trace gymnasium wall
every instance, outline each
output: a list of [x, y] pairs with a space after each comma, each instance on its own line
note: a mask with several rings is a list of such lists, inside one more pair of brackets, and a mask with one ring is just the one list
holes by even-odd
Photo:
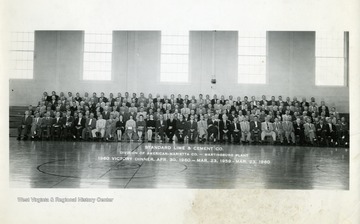
[[[325, 100], [329, 106], [336, 105], [339, 111], [345, 113], [349, 113], [349, 87], [327, 87], [315, 86], [315, 32], [303, 32], [271, 31], [267, 32], [267, 84], [237, 84], [237, 31], [190, 31], [190, 38], [189, 83], [184, 84], [160, 83], [160, 31], [117, 31], [113, 32], [112, 81], [92, 81], [82, 80], [83, 31], [35, 31], [34, 80], [10, 80], [10, 106], [36, 104], [41, 96], [43, 91], [72, 92], [88, 93], [104, 91], [107, 96], [111, 91], [115, 94], [127, 92], [162, 94], [180, 93], [198, 96], [199, 93], [212, 95], [216, 93], [220, 95], [248, 96], [255, 95], [258, 99], [262, 94], [268, 97], [281, 95], [300, 98], [305, 95], [309, 99], [313, 95], [317, 101]], [[215, 73], [218, 84], [211, 86], [210, 79]]]

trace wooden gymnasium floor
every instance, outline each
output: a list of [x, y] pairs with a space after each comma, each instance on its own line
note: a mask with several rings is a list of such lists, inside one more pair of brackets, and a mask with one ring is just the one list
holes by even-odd
[[[250, 188], [261, 189], [314, 189], [349, 190], [349, 148], [329, 148], [286, 146], [260, 145], [196, 144], [168, 144], [129, 142], [131, 143], [103, 142], [29, 141], [19, 141], [10, 137], [10, 187], [15, 188], [171, 188], [216, 189]], [[155, 148], [160, 146], [164, 148]]]

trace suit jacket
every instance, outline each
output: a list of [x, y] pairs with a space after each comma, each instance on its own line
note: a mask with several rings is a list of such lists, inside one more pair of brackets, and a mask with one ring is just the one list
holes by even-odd
[[332, 131], [336, 133], [337, 129], [336, 130], [336, 125], [332, 124], [331, 123], [331, 128], [330, 130], [330, 124], [326, 124], [327, 127], [326, 127], [329, 133], [331, 133], [331, 129], [333, 130]]
[[37, 118], [35, 118], [37, 117], [33, 118], [32, 126], [41, 126], [42, 124], [42, 118], [41, 117]]
[[305, 123], [304, 126], [304, 131], [307, 136], [311, 131], [315, 133], [316, 131], [315, 125], [311, 123]]
[[301, 124], [297, 124], [296, 121], [293, 126], [294, 126], [294, 129], [295, 135], [299, 135], [303, 133], [304, 133], [304, 128], [303, 124], [299, 123]]
[[85, 127], [89, 129], [95, 129], [96, 127], [96, 119], [94, 118], [92, 118], [91, 124], [90, 122], [90, 118], [89, 118], [87, 119], [86, 120]]
[[64, 117], [64, 124], [65, 126], [68, 125], [66, 126], [71, 127], [74, 121], [74, 117], [70, 116], [68, 117]]
[[282, 121], [283, 130], [286, 132], [293, 132], [294, 130], [293, 123], [289, 121], [284, 121], [283, 123]]
[[108, 102], [108, 99], [105, 97], [99, 97], [99, 102], [101, 98], [103, 102], [106, 103]]
[[60, 116], [58, 120], [56, 117], [52, 119], [52, 126], [53, 126], [57, 127], [55, 126], [62, 127], [64, 123], [64, 119], [61, 117]]
[[80, 122], [80, 125], [78, 125], [79, 123], [79, 118], [76, 118], [73, 124], [73, 126], [77, 127], [82, 126], [80, 127], [85, 128], [86, 121], [87, 120], [83, 117]]
[[193, 130], [197, 131], [197, 126], [198, 128], [197, 123], [194, 119], [191, 125], [191, 121], [188, 121], [188, 129], [190, 130], [191, 129], [195, 129]]
[[262, 122], [261, 125], [261, 130], [264, 131], [274, 131], [274, 128], [272, 123], [268, 122]]
[[320, 135], [322, 133], [327, 133], [328, 131], [326, 126], [328, 126], [326, 124], [322, 124], [322, 127], [320, 123], [316, 125], [316, 131], [317, 135]]
[[[105, 112], [105, 111], [102, 113], [103, 119], [107, 120], [110, 119], [110, 112], [109, 111]], [[135, 117], [134, 118], [135, 120]]]
[[175, 119], [172, 120], [172, 122], [169, 118], [167, 121], [167, 124], [166, 129], [169, 129], [169, 127], [172, 127], [172, 130], [176, 130], [177, 123]]
[[22, 118], [21, 124], [23, 125], [27, 125], [28, 126], [32, 125], [33, 120], [31, 119], [33, 119], [29, 114], [27, 118], [26, 119], [24, 115]]
[[231, 130], [234, 131], [235, 130], [235, 126], [238, 131], [239, 129], [239, 133], [241, 131], [241, 127], [240, 123], [236, 122], [237, 123], [231, 123]]
[[241, 123], [240, 121], [240, 127], [242, 132], [250, 132], [250, 122], [246, 121], [242, 121]]
[[176, 123], [176, 128], [177, 130], [181, 129], [185, 131], [189, 128], [188, 127], [187, 121], [181, 120], [183, 121], [177, 120]]
[[166, 130], [167, 126], [167, 123], [165, 119], [164, 121], [163, 119], [162, 124], [160, 120], [157, 120], [156, 123], [156, 129], [157, 131], [162, 130]]
[[275, 131], [283, 131], [283, 127], [282, 122], [278, 121], [277, 123], [275, 122], [273, 123], [273, 127]]
[[43, 118], [42, 119], [42, 127], [47, 127], [52, 125], [53, 121], [51, 117], [45, 117]]
[[[227, 130], [231, 130], [231, 124], [229, 120], [227, 120], [224, 122], [224, 120], [220, 120], [219, 125], [219, 129], [220, 131]], [[226, 121], [226, 130], [225, 127], [225, 123]]]
[[261, 124], [258, 120], [257, 123], [256, 121], [257, 127], [255, 127], [255, 121], [251, 121], [250, 124], [250, 130], [251, 132], [255, 131], [256, 132], [260, 132], [261, 130]]

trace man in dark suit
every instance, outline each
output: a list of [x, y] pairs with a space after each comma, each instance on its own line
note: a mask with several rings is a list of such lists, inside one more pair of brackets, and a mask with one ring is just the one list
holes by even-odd
[[165, 140], [165, 132], [167, 128], [167, 125], [163, 115], [160, 115], [158, 120], [156, 122], [156, 131], [158, 134], [160, 138], [160, 142], [164, 142]]
[[74, 139], [78, 139], [82, 138], [82, 131], [85, 127], [86, 120], [87, 119], [83, 118], [83, 114], [81, 113], [78, 114], [79, 117], [75, 119], [74, 123], [73, 124], [73, 137]]
[[231, 131], [233, 138], [234, 143], [236, 144], [240, 144], [241, 131], [240, 124], [238, 121], [237, 117], [235, 117], [231, 125]]
[[216, 116], [217, 115], [212, 115], [212, 118], [210, 119], [208, 119], [208, 141], [212, 141], [216, 142], [218, 138], [219, 124], [219, 122]]
[[30, 132], [32, 123], [32, 118], [29, 113], [29, 111], [25, 111], [25, 115], [22, 117], [21, 124], [18, 128], [18, 136], [17, 140], [20, 140], [22, 135], [23, 135], [23, 140], [27, 140], [29, 132]]
[[[101, 96], [99, 97], [99, 101], [102, 100], [102, 102], [107, 103], [108, 101], [108, 100], [105, 96], [104, 92], [101, 92]], [[105, 118], [104, 117], [104, 119], [105, 119]]]
[[181, 94], [178, 94], [178, 97], [176, 98], [176, 102], [180, 107], [183, 103], [183, 99], [181, 98]]
[[231, 124], [229, 120], [228, 120], [226, 115], [224, 114], [223, 114], [219, 124], [220, 139], [220, 143], [224, 143], [225, 142], [224, 135], [227, 136], [227, 139], [230, 144], [231, 140]]
[[92, 113], [90, 113], [90, 115], [88, 119], [86, 119], [85, 127], [82, 132], [82, 139], [87, 140], [87, 134], [90, 139], [92, 139], [92, 130], [96, 129], [96, 119], [94, 118], [94, 114]]
[[188, 126], [186, 121], [184, 120], [183, 115], [179, 115], [176, 124], [176, 132], [175, 132], [177, 139], [179, 143], [183, 143], [184, 141], [185, 136], [187, 136], [187, 130]]
[[322, 146], [323, 145], [326, 143], [326, 137], [328, 134], [328, 127], [324, 124], [324, 120], [322, 119], [320, 119], [318, 124], [316, 126], [316, 132], [317, 138]]
[[173, 137], [175, 133], [176, 129], [176, 119], [175, 121], [174, 116], [172, 113], [169, 119], [168, 119], [166, 123], [167, 123], [166, 130], [166, 134], [169, 139], [169, 142], [173, 142]]
[[107, 120], [110, 119], [110, 113], [109, 108], [110, 107], [106, 106], [104, 108], [103, 114], [102, 112], [103, 119]]
[[81, 98], [79, 93], [77, 91], [76, 95], [75, 99], [74, 97], [75, 101], [81, 102], [82, 100], [82, 98]]
[[304, 127], [302, 123], [301, 124], [301, 119], [298, 117], [294, 123], [294, 132], [295, 136], [299, 136], [300, 140], [299, 142], [301, 146], [304, 143], [305, 137]]
[[213, 106], [216, 102], [217, 104], [217, 99], [218, 101], [216, 93], [213, 97], [212, 101], [211, 99], [211, 103]]
[[63, 119], [64, 119], [63, 124], [63, 134], [64, 138], [66, 138], [67, 139], [72, 132], [72, 128], [74, 120], [75, 119], [71, 116], [71, 112], [69, 109], [68, 112], [67, 110], [65, 114], [64, 112]]
[[63, 126], [64, 121], [62, 117], [60, 117], [60, 112], [56, 112], [55, 116], [56, 117], [52, 119], [51, 134], [51, 135], [54, 139], [55, 137], [60, 138]]
[[255, 143], [260, 142], [261, 127], [261, 123], [259, 122], [258, 117], [256, 114], [254, 117], [254, 120], [250, 122], [250, 130], [252, 139]]
[[194, 119], [194, 115], [190, 115], [190, 121], [188, 121], [188, 131], [189, 129], [188, 133], [189, 141], [190, 143], [194, 143], [197, 135], [197, 127], [198, 129], [197, 123]]
[[327, 122], [326, 127], [328, 131], [327, 134], [327, 138], [329, 142], [329, 143], [333, 145], [333, 144], [336, 145], [338, 144], [337, 139], [337, 130], [336, 125], [333, 124], [331, 118], [328, 117], [326, 120]]

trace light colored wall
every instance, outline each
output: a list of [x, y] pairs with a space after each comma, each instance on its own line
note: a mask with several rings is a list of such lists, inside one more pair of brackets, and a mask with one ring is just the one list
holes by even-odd
[[[304, 97], [309, 98], [313, 95], [318, 101], [324, 100], [330, 105], [336, 105], [340, 112], [349, 112], [349, 87], [323, 87], [315, 86], [315, 32], [267, 32], [267, 85], [249, 84], [237, 84], [237, 31], [190, 31], [189, 74], [190, 82], [183, 84], [160, 83], [160, 45], [161, 35], [160, 31], [117, 31], [113, 32], [112, 81], [90, 81], [82, 80], [83, 31], [36, 31], [35, 40], [34, 80], [10, 80], [10, 105], [20, 105], [35, 104], [41, 96], [43, 91], [72, 92], [88, 93], [104, 91], [107, 95], [111, 92], [128, 92], [160, 94], [187, 94], [196, 96], [200, 93], [212, 95], [216, 93], [220, 95], [249, 96], [254, 95], [259, 98], [263, 94], [269, 98], [273, 95]], [[214, 73], [218, 83], [212, 87], [210, 80]]]

